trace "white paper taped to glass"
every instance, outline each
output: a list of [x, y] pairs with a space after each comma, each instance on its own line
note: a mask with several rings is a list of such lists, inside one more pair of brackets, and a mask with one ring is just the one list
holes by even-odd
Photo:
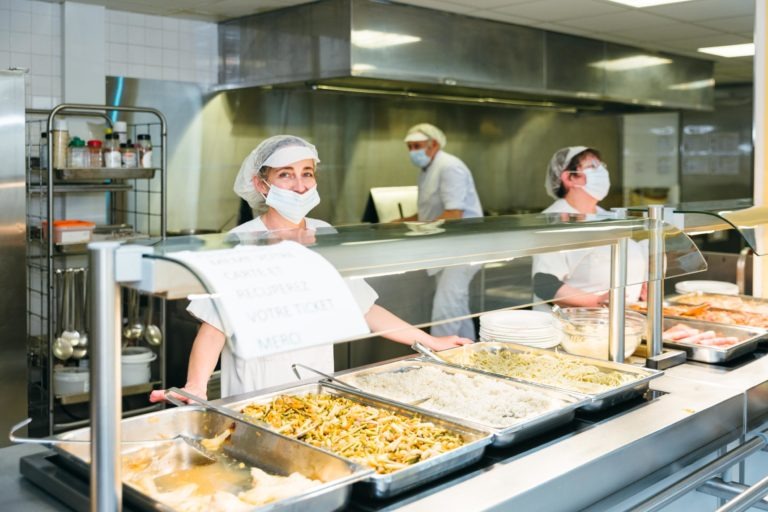
[[238, 356], [247, 359], [350, 339], [369, 332], [361, 310], [346, 283], [333, 266], [320, 255], [293, 241], [284, 241], [278, 244], [267, 246], [240, 246], [232, 249], [174, 253], [174, 257], [190, 265], [205, 282], [210, 292], [214, 295], [223, 332], [230, 333], [231, 350]]

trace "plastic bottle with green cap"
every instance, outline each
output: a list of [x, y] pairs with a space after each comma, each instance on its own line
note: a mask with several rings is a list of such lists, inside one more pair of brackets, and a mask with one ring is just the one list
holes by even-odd
[[85, 141], [77, 137], [71, 139], [69, 144], [67, 166], [71, 168], [83, 168], [88, 167], [88, 153], [86, 147]]

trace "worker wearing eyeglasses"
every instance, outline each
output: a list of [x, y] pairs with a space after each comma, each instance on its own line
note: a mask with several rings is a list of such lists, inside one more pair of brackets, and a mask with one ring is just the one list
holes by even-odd
[[[533, 284], [535, 301], [552, 301], [560, 306], [581, 307], [593, 307], [602, 305], [607, 301], [610, 287], [611, 250], [609, 246], [602, 246], [597, 248], [562, 251], [536, 255], [533, 260]], [[609, 173], [597, 150], [583, 146], [561, 148], [553, 154], [548, 166], [545, 181], [546, 193], [556, 201], [542, 212], [591, 216], [608, 213], [597, 204], [607, 196], [610, 188], [610, 178]], [[647, 260], [646, 250], [639, 244], [631, 240], [628, 246], [627, 281], [626, 298], [629, 303], [644, 299], [645, 287], [641, 284], [646, 280]]]

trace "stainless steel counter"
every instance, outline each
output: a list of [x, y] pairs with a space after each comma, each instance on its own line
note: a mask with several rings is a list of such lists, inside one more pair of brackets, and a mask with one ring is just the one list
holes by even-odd
[[[689, 464], [710, 454], [764, 422], [768, 412], [768, 357], [762, 357], [736, 369], [693, 363], [669, 369], [663, 377], [652, 381], [651, 388], [667, 393], [616, 416], [571, 434], [551, 439], [535, 448], [520, 451], [482, 469], [468, 472], [462, 476], [420, 491], [398, 502], [371, 505], [370, 509], [427, 510], [571, 510], [582, 509], [605, 501], [626, 504], [633, 494]], [[3, 485], [16, 500], [45, 500], [40, 493], [30, 493], [31, 484], [20, 479], [17, 466], [3, 468], [14, 472], [12, 480], [3, 474]], [[7, 461], [10, 454], [17, 461], [20, 447], [0, 450], [0, 460]], [[356, 504], [352, 508], [366, 511], [370, 508]]]

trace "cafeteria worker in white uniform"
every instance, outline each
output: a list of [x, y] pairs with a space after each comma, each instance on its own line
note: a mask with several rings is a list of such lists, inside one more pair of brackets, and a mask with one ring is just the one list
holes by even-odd
[[[483, 217], [482, 208], [471, 172], [465, 163], [455, 156], [444, 151], [447, 141], [445, 134], [436, 126], [422, 122], [410, 128], [404, 138], [411, 161], [420, 171], [418, 182], [418, 214], [403, 220], [433, 221], [439, 219], [453, 219]], [[480, 267], [463, 265], [445, 268], [438, 272], [432, 312], [432, 322], [467, 316], [470, 314], [469, 303], [469, 284]], [[471, 318], [461, 320], [439, 323], [431, 327], [432, 334], [441, 335], [458, 332], [459, 336], [475, 339], [474, 327]]]
[[[547, 253], [533, 256], [533, 277], [534, 301], [553, 301], [562, 307], [594, 307], [603, 305], [609, 299], [611, 246], [601, 246], [596, 248]], [[607, 212], [597, 204], [608, 195], [610, 184], [609, 174], [597, 150], [583, 146], [561, 148], [554, 153], [549, 163], [545, 183], [546, 193], [556, 201], [541, 213], [583, 214], [588, 218]], [[645, 299], [645, 284], [647, 272], [647, 247], [630, 240], [628, 247], [627, 283], [636, 283], [626, 287], [626, 300], [630, 303]], [[543, 303], [533, 309], [549, 310], [549, 306]]]
[[[316, 165], [320, 161], [315, 147], [301, 138], [289, 135], [278, 135], [265, 140], [245, 159], [235, 180], [234, 191], [254, 208], [263, 200], [268, 208], [264, 214], [233, 229], [232, 233], [272, 232], [285, 238], [300, 239], [310, 230], [331, 225], [304, 216], [321, 201], [316, 186]], [[333, 346], [327, 345], [251, 359], [242, 359], [230, 350], [218, 316], [211, 302], [198, 300], [191, 303], [187, 310], [203, 322], [194, 341], [190, 357], [187, 380], [184, 390], [201, 397], [206, 397], [208, 381], [221, 354], [222, 396], [228, 396], [286, 383], [296, 379], [291, 369], [291, 363], [302, 363], [324, 372], [333, 372]], [[388, 339], [409, 345], [418, 340], [436, 351], [472, 342], [457, 336], [436, 337], [412, 326], [380, 306], [373, 304], [379, 295], [362, 280], [346, 281], [372, 332], [395, 330], [385, 335]], [[152, 391], [150, 402], [162, 401], [166, 395], [163, 390]]]

